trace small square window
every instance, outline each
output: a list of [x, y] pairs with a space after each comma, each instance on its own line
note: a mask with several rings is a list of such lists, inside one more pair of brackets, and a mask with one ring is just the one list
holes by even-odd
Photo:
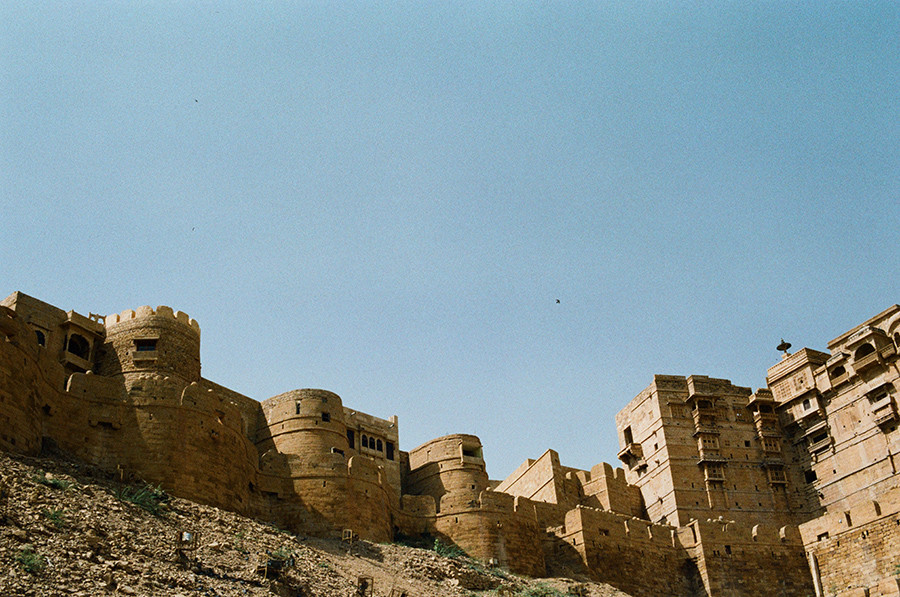
[[157, 339], [153, 338], [154, 339], [135, 339], [134, 342], [135, 350], [139, 352], [146, 352], [153, 351], [157, 350]]
[[322, 421], [325, 422], [330, 422], [331, 418], [330, 417], [330, 413], [326, 412], [323, 412], [322, 415]]

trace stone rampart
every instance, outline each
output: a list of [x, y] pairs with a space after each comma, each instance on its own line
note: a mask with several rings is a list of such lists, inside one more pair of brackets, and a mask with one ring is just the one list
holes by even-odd
[[867, 594], [871, 597], [878, 595], [900, 595], [900, 587], [896, 586], [900, 566], [900, 489], [895, 489], [880, 496], [877, 501], [870, 500], [845, 511], [830, 513], [801, 525], [800, 531], [809, 560], [823, 595], [846, 597]]
[[185, 314], [173, 311], [170, 307], [160, 306], [155, 309], [146, 306], [105, 317], [106, 339], [98, 363], [98, 373], [108, 376], [125, 375], [128, 382], [135, 373], [147, 372], [176, 376], [189, 383], [200, 379], [200, 326]]
[[798, 529], [792, 525], [780, 527], [765, 525], [748, 526], [719, 521], [694, 521], [679, 535], [696, 563], [708, 595], [760, 595], [786, 597], [805, 597], [813, 593], [813, 581], [806, 562]]
[[46, 381], [38, 364], [39, 347], [33, 334], [16, 316], [11, 309], [0, 307], [0, 448], [32, 455], [40, 450], [42, 432], [40, 410], [46, 394], [50, 393], [51, 387]]
[[538, 523], [534, 505], [530, 500], [492, 491], [459, 491], [442, 497], [441, 511], [435, 518], [434, 528], [436, 533], [455, 543], [469, 555], [498, 565], [514, 572], [536, 576], [544, 576], [546, 568], [542, 546], [543, 528]]
[[673, 536], [675, 528], [664, 525], [655, 525], [649, 522], [606, 511], [578, 506], [567, 513], [564, 529], [559, 532], [563, 545], [557, 546], [557, 552], [574, 549], [593, 578], [612, 585], [636, 597], [693, 597], [702, 587], [700, 574], [684, 549], [677, 546]]
[[463, 434], [454, 434], [435, 439], [409, 452], [409, 464], [410, 470], [406, 476], [406, 485], [403, 489], [404, 493], [431, 495], [438, 501], [446, 493], [465, 491], [480, 492], [488, 487], [489, 483], [481, 450], [480, 440], [475, 436]]

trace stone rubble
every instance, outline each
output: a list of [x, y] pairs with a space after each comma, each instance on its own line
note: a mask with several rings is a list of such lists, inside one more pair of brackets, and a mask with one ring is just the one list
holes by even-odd
[[[106, 595], [193, 597], [295, 596], [342, 597], [355, 595], [358, 576], [374, 578], [374, 595], [388, 597], [392, 591], [418, 597], [493, 595], [565, 596], [570, 586], [584, 585], [590, 597], [629, 597], [610, 586], [579, 579], [531, 579], [484, 568], [484, 564], [465, 558], [445, 558], [430, 550], [395, 544], [356, 543], [348, 556], [347, 545], [335, 540], [297, 537], [266, 524], [226, 511], [173, 497], [164, 502], [160, 517], [116, 497], [117, 492], [136, 486], [119, 483], [111, 473], [61, 457], [35, 458], [0, 453], [0, 578], [0, 595], [14, 597], [90, 597]], [[183, 531], [199, 534], [198, 547], [181, 560], [176, 553], [176, 540]], [[280, 572], [269, 574], [273, 560], [292, 555]]]

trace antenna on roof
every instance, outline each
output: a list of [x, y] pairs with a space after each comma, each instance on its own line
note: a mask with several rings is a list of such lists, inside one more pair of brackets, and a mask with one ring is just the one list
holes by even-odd
[[775, 349], [784, 352], [784, 356], [789, 356], [788, 350], [792, 347], [791, 343], [787, 342], [781, 337], [781, 343]]

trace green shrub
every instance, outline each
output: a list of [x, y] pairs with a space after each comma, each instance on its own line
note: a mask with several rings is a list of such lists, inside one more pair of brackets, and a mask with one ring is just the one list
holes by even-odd
[[154, 487], [148, 484], [141, 488], [126, 487], [114, 493], [119, 500], [129, 502], [149, 512], [155, 516], [162, 516], [168, 509], [167, 503], [171, 500], [170, 496], [158, 486]]
[[32, 481], [56, 489], [66, 490], [72, 486], [72, 482], [66, 480], [53, 477], [49, 478], [41, 470], [39, 473], [31, 476]]
[[57, 528], [61, 528], [65, 526], [64, 511], [63, 509], [43, 509], [42, 514]]
[[456, 545], [452, 543], [445, 543], [436, 537], [433, 548], [438, 555], [451, 558], [456, 558], [466, 556], [466, 553]]
[[281, 547], [269, 553], [270, 559], [279, 560], [288, 560], [294, 556], [294, 552], [287, 548]]
[[36, 552], [30, 547], [26, 547], [17, 554], [15, 558], [16, 562], [21, 566], [24, 571], [33, 574], [39, 573], [45, 569], [47, 564], [47, 560], [46, 557]]

